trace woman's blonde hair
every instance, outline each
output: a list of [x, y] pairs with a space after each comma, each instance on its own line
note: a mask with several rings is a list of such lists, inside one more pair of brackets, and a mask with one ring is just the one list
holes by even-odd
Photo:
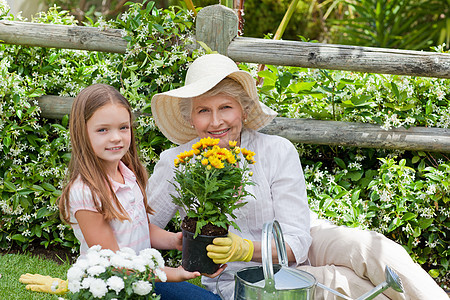
[[[230, 78], [227, 77], [222, 80], [210, 90], [201, 95], [195, 98], [201, 98], [212, 97], [220, 94], [225, 95], [231, 97], [240, 103], [241, 106], [244, 113], [248, 115], [254, 107], [255, 103], [250, 97], [240, 83]], [[192, 102], [193, 98], [180, 98], [179, 102], [180, 110], [182, 116], [186, 121], [190, 122], [191, 118], [192, 108]]]
[[[86, 123], [98, 109], [108, 104], [115, 104], [120, 105], [127, 109], [130, 117], [130, 124], [132, 120], [132, 114], [130, 105], [126, 98], [117, 91], [114, 87], [104, 84], [94, 84], [81, 91], [75, 99], [72, 106], [69, 126], [72, 149], [71, 158], [68, 170], [68, 182], [64, 188], [61, 195], [58, 199], [61, 219], [70, 224], [70, 189], [74, 182], [79, 178], [91, 191], [92, 199], [98, 212], [102, 214], [107, 222], [113, 219], [124, 220], [129, 220], [129, 217], [121, 205], [115, 194], [102, 162], [94, 152], [88, 134]], [[127, 152], [121, 160], [136, 176], [137, 183], [143, 195], [144, 205], [147, 213], [154, 213], [147, 201], [146, 190], [148, 175], [146, 170], [139, 159], [134, 133], [133, 127], [131, 127], [131, 139], [130, 146]]]

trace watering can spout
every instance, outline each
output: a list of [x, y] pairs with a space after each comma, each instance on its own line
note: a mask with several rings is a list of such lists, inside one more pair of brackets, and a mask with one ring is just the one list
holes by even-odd
[[399, 276], [388, 266], [386, 266], [385, 271], [385, 281], [381, 283], [371, 290], [358, 298], [355, 300], [369, 300], [374, 298], [381, 293], [390, 287], [396, 291], [401, 293], [404, 291], [402, 282]]
[[[367, 300], [374, 299], [378, 295], [390, 287], [394, 289], [395, 291], [403, 293], [403, 286], [400, 278], [390, 267], [386, 266], [385, 271], [385, 281], [381, 283], [371, 290], [356, 299], [357, 300]], [[349, 300], [353, 300], [353, 299], [334, 290], [320, 283], [317, 283], [318, 286], [344, 299]]]

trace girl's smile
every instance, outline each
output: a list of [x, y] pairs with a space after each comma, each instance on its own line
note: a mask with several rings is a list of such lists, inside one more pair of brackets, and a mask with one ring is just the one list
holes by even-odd
[[119, 162], [129, 149], [131, 141], [131, 130], [130, 117], [127, 109], [121, 105], [113, 104], [107, 104], [97, 110], [87, 122], [86, 124], [90, 142], [95, 153], [106, 165], [108, 172], [112, 172], [110, 176], [115, 173]]

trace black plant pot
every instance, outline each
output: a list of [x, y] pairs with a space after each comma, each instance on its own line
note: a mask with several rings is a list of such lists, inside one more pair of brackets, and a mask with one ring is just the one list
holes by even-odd
[[215, 264], [212, 259], [207, 256], [207, 252], [206, 247], [218, 236], [197, 235], [194, 240], [194, 233], [182, 229], [183, 240], [182, 253], [182, 267], [186, 270], [191, 272], [196, 271], [205, 274], [212, 274], [216, 272], [219, 268], [221, 264]]

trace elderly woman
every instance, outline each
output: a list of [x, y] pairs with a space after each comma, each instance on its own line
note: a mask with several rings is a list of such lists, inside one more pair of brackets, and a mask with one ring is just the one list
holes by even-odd
[[[276, 219], [281, 224], [290, 265], [312, 273], [318, 281], [353, 298], [360, 296], [384, 280], [384, 269], [387, 264], [400, 275], [406, 291], [403, 295], [388, 288], [378, 299], [448, 299], [445, 293], [423, 269], [413, 262], [405, 250], [399, 245], [377, 233], [333, 225], [327, 221], [319, 220], [308, 208], [304, 176], [297, 151], [289, 141], [281, 137], [262, 134], [256, 131], [265, 126], [275, 117], [276, 113], [259, 102], [255, 82], [249, 73], [239, 70], [232, 60], [220, 54], [209, 54], [196, 59], [188, 69], [185, 86], [153, 96], [152, 111], [157, 126], [168, 139], [181, 146], [167, 150], [162, 153], [150, 179], [148, 188], [150, 203], [156, 213], [150, 217], [152, 223], [164, 228], [178, 210], [182, 218], [186, 213], [172, 203], [170, 195], [176, 193], [171, 183], [174, 175], [173, 163], [178, 153], [191, 149], [192, 144], [205, 137], [220, 138], [220, 147], [227, 147], [229, 141], [237, 141], [239, 146], [255, 151], [256, 164], [251, 166], [255, 185], [247, 188], [255, 197], [248, 197], [247, 204], [236, 212], [236, 222], [242, 231], [231, 228], [227, 246], [213, 245], [208, 246], [209, 255], [217, 262], [228, 264], [228, 270], [234, 271], [261, 263], [261, 235], [263, 224]], [[219, 288], [226, 299], [231, 299], [234, 292], [234, 281], [232, 275], [226, 273], [220, 277]], [[206, 288], [216, 293], [216, 279], [203, 277], [202, 281]], [[317, 287], [316, 299], [335, 299], [334, 295]], [[273, 259], [277, 259], [277, 253], [273, 244]]]

